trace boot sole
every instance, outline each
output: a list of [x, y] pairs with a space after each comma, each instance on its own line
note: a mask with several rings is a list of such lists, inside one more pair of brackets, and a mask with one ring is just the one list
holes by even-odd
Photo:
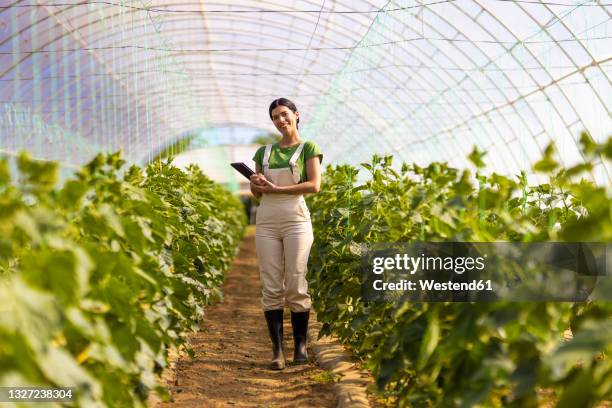
[[300, 364], [304, 364], [308, 363], [308, 359], [300, 359], [298, 360], [293, 360], [293, 364], [297, 364], [296, 365]]

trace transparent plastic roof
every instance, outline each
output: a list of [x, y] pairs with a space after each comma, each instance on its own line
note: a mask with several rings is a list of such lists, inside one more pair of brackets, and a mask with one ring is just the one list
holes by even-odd
[[[357, 163], [369, 160], [373, 152], [395, 154], [399, 160], [423, 163], [441, 159], [462, 167], [474, 144], [488, 151], [487, 161], [494, 170], [510, 174], [529, 168], [552, 139], [564, 164], [582, 161], [577, 140], [583, 129], [600, 141], [612, 134], [612, 5], [603, 1], [475, 0], [337, 1], [108, 1], [3, 1], [0, 11], [0, 152], [11, 154], [25, 148], [41, 158], [59, 159], [67, 166], [82, 164], [99, 151], [123, 149], [129, 161], [142, 162], [193, 129], [233, 126], [275, 131], [266, 111], [271, 100], [282, 96], [294, 100], [301, 113], [301, 136], [319, 142], [327, 164], [340, 162]], [[599, 183], [610, 183], [612, 170], [602, 162], [592, 173]]]

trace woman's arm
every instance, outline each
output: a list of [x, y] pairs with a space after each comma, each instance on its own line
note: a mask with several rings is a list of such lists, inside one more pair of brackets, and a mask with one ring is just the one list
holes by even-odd
[[321, 176], [320, 173], [320, 161], [318, 156], [309, 158], [306, 162], [307, 181], [297, 184], [289, 186], [277, 186], [271, 183], [267, 182], [267, 185], [263, 186], [255, 186], [256, 191], [268, 193], [297, 194], [318, 193], [320, 189]]

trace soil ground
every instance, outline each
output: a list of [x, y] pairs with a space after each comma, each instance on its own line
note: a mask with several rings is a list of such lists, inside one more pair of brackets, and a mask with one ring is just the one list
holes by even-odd
[[[266, 324], [260, 304], [261, 288], [255, 246], [254, 228], [249, 228], [240, 248], [239, 253], [227, 275], [223, 288], [224, 301], [206, 309], [200, 332], [190, 335], [190, 341], [196, 358], [182, 357], [176, 363], [173, 382], [167, 386], [175, 402], [157, 404], [157, 408], [200, 407], [305, 407], [314, 408], [335, 407], [335, 401], [332, 386], [325, 371], [311, 363], [306, 365], [291, 365], [293, 342], [288, 308], [285, 310], [284, 341], [288, 365], [285, 370], [275, 371], [268, 368], [272, 352]], [[308, 349], [312, 361], [312, 350]]]

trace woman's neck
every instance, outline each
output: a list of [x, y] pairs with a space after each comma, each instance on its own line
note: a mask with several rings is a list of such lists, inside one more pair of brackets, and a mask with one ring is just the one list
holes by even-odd
[[279, 146], [282, 147], [286, 147], [291, 146], [298, 143], [300, 138], [299, 139], [299, 134], [296, 129], [296, 131], [291, 133], [287, 135], [283, 135], [281, 140], [279, 142]]

